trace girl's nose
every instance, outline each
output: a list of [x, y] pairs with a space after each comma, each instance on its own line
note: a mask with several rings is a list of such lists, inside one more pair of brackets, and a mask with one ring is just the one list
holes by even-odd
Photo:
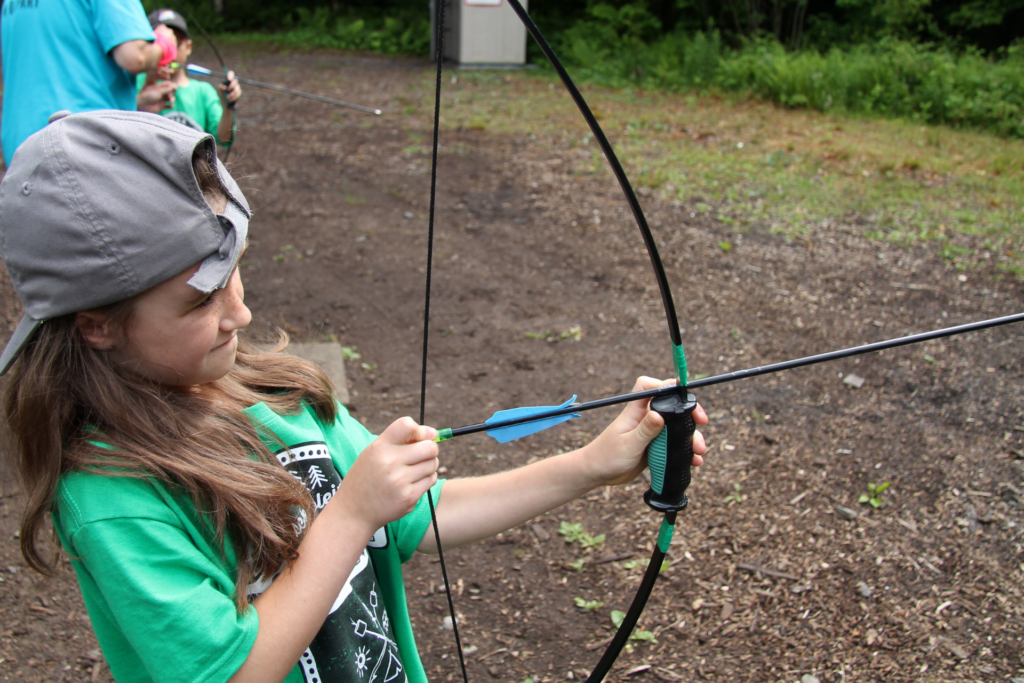
[[221, 329], [228, 332], [245, 328], [251, 323], [252, 313], [244, 303], [244, 290], [237, 269], [226, 287], [225, 306], [224, 314], [221, 321]]

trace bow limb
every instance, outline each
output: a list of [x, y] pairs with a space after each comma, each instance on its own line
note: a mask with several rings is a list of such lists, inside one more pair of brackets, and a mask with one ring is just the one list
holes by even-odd
[[648, 457], [652, 478], [652, 488], [645, 495], [645, 501], [653, 508], [665, 514], [653, 554], [640, 586], [622, 623], [602, 657], [587, 679], [587, 683], [598, 683], [603, 680], [628, 640], [644, 608], [659, 574], [664, 556], [670, 545], [677, 512], [685, 508], [688, 502], [685, 491], [690, 482], [690, 467], [692, 459], [692, 439], [695, 428], [692, 416], [696, 403], [692, 395], [686, 394], [687, 370], [677, 316], [671, 291], [657, 246], [636, 195], [612, 147], [590, 108], [553, 50], [519, 0], [509, 0], [510, 5], [556, 71], [586, 121], [609, 163], [630, 207], [647, 249], [660, 291], [673, 348], [673, 360], [678, 380], [679, 392], [666, 397], [664, 403], [652, 402], [652, 407], [666, 419], [666, 427], [650, 446]]
[[682, 353], [682, 344], [678, 321], [671, 291], [656, 243], [635, 193], [612, 147], [592, 111], [555, 53], [529, 15], [518, 0], [509, 0], [509, 3], [557, 73], [586, 121], [603, 152], [626, 198], [646, 246], [662, 298], [670, 335], [674, 348], [673, 359], [677, 374], [682, 386], [686, 384], [685, 359]]
[[[665, 516], [652, 557], [636, 595], [613, 640], [588, 678], [588, 683], [598, 683], [603, 680], [628, 640], [652, 591], [670, 543], [677, 513], [688, 505], [685, 490], [689, 483], [692, 457], [692, 439], [695, 428], [692, 413], [697, 403], [686, 391], [687, 372], [678, 321], [671, 292], [657, 246], [635, 193], [618, 159], [591, 110], [550, 46], [518, 0], [509, 0], [510, 4], [556, 70], [587, 122], [607, 159], [624, 193], [645, 243], [660, 290], [673, 347], [673, 362], [679, 382], [677, 393], [668, 396], [662, 405], [656, 402], [651, 405], [666, 419], [666, 427], [651, 446], [649, 458], [652, 474], [652, 489], [645, 494], [645, 502]], [[442, 63], [443, 59], [444, 3], [441, 2], [437, 25], [437, 68], [428, 239], [427, 274], [420, 404], [420, 423], [424, 421], [431, 274]], [[443, 556], [441, 561], [464, 681], [467, 678]], [[431, 511], [439, 552], [441, 548], [436, 520], [431, 499]]]

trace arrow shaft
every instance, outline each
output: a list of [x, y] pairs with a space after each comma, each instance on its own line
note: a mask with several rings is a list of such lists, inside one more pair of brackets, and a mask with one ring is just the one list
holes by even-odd
[[[382, 114], [382, 110], [362, 106], [310, 93], [247, 78], [235, 76], [239, 82], [258, 87], [318, 101], [378, 115]], [[190, 63], [187, 68], [191, 74], [216, 79], [220, 76], [207, 69]]]
[[250, 85], [285, 93], [330, 104], [349, 108], [377, 115], [382, 115], [382, 110], [371, 108], [342, 101], [288, 88], [246, 78], [236, 77], [241, 82]]
[[[1012, 315], [878, 342], [747, 369], [691, 381], [686, 385], [689, 390], [701, 387], [714, 385], [840, 359], [926, 341], [1024, 321], [1024, 313]], [[482, 423], [451, 429], [451, 437], [459, 436], [528, 423], [577, 412], [581, 412], [637, 400], [653, 398], [679, 391], [678, 385], [674, 384], [652, 389], [613, 396], [582, 403], [577, 403], [548, 412], [489, 424]]]
[[810, 365], [926, 341], [1024, 321], [1024, 313], [1023, 313], [917, 334], [815, 355], [715, 376], [693, 381], [687, 384], [690, 389], [718, 384]]

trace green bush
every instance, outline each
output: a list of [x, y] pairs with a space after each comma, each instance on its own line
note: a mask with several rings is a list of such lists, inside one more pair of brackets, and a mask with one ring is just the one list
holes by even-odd
[[776, 44], [764, 42], [751, 45], [721, 60], [714, 83], [724, 90], [744, 92], [788, 106], [859, 113], [874, 112], [918, 121], [984, 128], [1003, 135], [1024, 137], [1024, 51], [1012, 49], [1002, 60], [993, 61], [971, 52], [957, 56], [947, 50], [887, 39], [874, 46], [860, 46], [848, 51], [833, 50], [824, 55], [811, 51], [788, 53]]
[[426, 55], [429, 50], [430, 38], [429, 18], [422, 11], [415, 16], [403, 17], [392, 16], [370, 17], [350, 14], [340, 15], [323, 6], [314, 10], [299, 7], [289, 18], [283, 29], [272, 33], [238, 34], [235, 38], [259, 42], [269, 42], [313, 48], [327, 48], [374, 52], [384, 54], [403, 54]]
[[640, 5], [632, 4], [617, 8], [604, 4], [591, 5], [588, 18], [578, 22], [562, 35], [559, 48], [563, 57], [579, 77], [613, 86], [633, 85], [679, 90], [717, 90], [747, 94], [789, 107], [853, 113], [872, 113], [924, 122], [986, 129], [1007, 136], [1024, 137], [1024, 44], [1009, 48], [996, 60], [970, 51], [958, 55], [946, 48], [889, 39], [843, 51], [835, 48], [824, 54], [811, 50], [788, 52], [774, 39], [753, 40], [734, 50], [724, 48], [718, 31], [659, 34], [660, 23]]
[[[668, 28], [641, 0], [615, 5], [619, 0], [591, 0], [583, 17], [549, 36], [576, 79], [618, 87], [631, 85], [679, 91], [724, 91], [759, 97], [787, 107], [904, 118], [915, 121], [985, 129], [1006, 136], [1024, 137], [1024, 42], [1001, 51], [997, 57], [985, 57], [976, 51], [956, 52], [947, 47], [921, 44], [890, 38], [846, 49], [786, 51], [773, 37], [747, 41], [737, 48], [728, 48], [718, 30], [691, 32]], [[274, 32], [236, 35], [236, 39], [287, 44], [291, 46], [327, 48], [429, 56], [429, 18], [421, 5], [403, 0], [383, 0], [378, 4], [341, 9], [267, 6], [259, 24]], [[214, 17], [207, 7], [203, 20], [229, 31], [231, 23]]]

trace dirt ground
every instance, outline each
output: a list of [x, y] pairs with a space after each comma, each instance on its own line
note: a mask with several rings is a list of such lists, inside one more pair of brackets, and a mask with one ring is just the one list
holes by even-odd
[[[1024, 412], [1021, 356], [1024, 328], [1004, 328], [707, 389], [697, 396], [712, 416], [707, 463], [696, 476], [665, 568], [639, 626], [648, 634], [621, 657], [611, 677], [669, 681], [993, 681], [1024, 677]], [[671, 375], [671, 359], [661, 303], [639, 235], [611, 175], [574, 174], [576, 151], [552, 138], [504, 137], [481, 130], [445, 130], [441, 147], [426, 420], [437, 427], [478, 423], [499, 408], [593, 398], [629, 390], [637, 374]], [[245, 75], [385, 109], [379, 119], [249, 88], [239, 112], [239, 135], [230, 164], [256, 211], [243, 276], [258, 330], [282, 325], [298, 340], [336, 338], [362, 355], [348, 365], [354, 415], [377, 431], [402, 414], [417, 415], [430, 159], [410, 146], [429, 147], [431, 112], [406, 108], [429, 86], [424, 62], [328, 55], [246, 54], [236, 48], [227, 59]], [[691, 373], [712, 374], [1024, 310], [1024, 285], [993, 271], [958, 272], [925, 248], [905, 249], [864, 238], [866, 218], [847, 215], [794, 242], [756, 227], [741, 235], [695, 208], [702, 197], [670, 202], [644, 192], [642, 199], [674, 287]], [[658, 519], [642, 502], [645, 481], [598, 492], [497, 537], [447, 554], [471, 681], [557, 681], [584, 678], [612, 633], [611, 610], [626, 610], [657, 532]], [[0, 677], [15, 681], [110, 680], [71, 572], [40, 583], [19, 558], [17, 527], [23, 499], [8, 476], [0, 510]], [[615, 414], [605, 410], [505, 447], [477, 434], [442, 446], [445, 477], [497, 472], [583, 444]], [[425, 666], [435, 682], [460, 678], [438, 564], [424, 555], [407, 564], [407, 592]], [[604, 543], [569, 543], [558, 532], [562, 522], [577, 523]], [[869, 483], [891, 482], [878, 511], [857, 502]], [[20, 312], [5, 278], [0, 309], [9, 332]]]

